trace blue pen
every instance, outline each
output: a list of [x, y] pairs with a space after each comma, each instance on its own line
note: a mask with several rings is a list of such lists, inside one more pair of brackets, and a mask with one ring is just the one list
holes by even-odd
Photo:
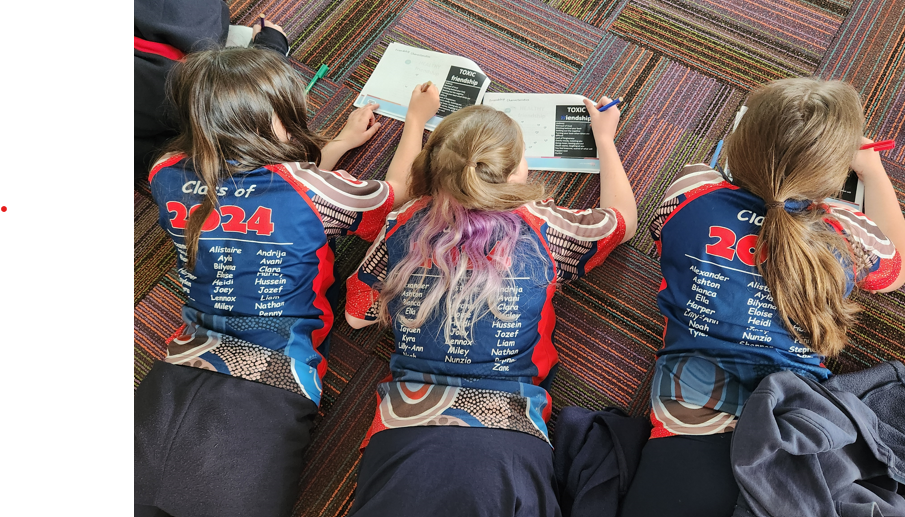
[[623, 100], [622, 96], [618, 98], [603, 106], [599, 108], [598, 107], [598, 111], [602, 112], [613, 106], [620, 104]]
[[710, 167], [713, 168], [716, 166], [718, 157], [720, 152], [723, 145], [723, 140], [720, 140], [717, 145], [713, 156], [710, 163]]

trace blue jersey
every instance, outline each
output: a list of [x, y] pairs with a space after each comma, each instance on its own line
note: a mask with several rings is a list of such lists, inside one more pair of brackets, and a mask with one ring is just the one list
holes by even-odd
[[[823, 364], [823, 357], [811, 351], [808, 339], [796, 339], [785, 327], [764, 279], [758, 272], [755, 248], [765, 212], [764, 200], [726, 181], [719, 173], [702, 164], [687, 166], [669, 188], [650, 230], [658, 248], [663, 279], [657, 303], [666, 320], [663, 348], [658, 353], [651, 395], [654, 437], [678, 434], [709, 434], [731, 431], [745, 401], [764, 376], [785, 369], [819, 381], [831, 375]], [[898, 275], [900, 260], [893, 244], [862, 214], [840, 207], [827, 207], [827, 224], [850, 243], [853, 256], [839, 257], [848, 277], [847, 295], [857, 282], [869, 289], [881, 289], [891, 284]], [[787, 202], [786, 210], [805, 210], [811, 202]]]
[[[623, 218], [615, 209], [569, 210], [557, 207], [550, 201], [528, 204], [515, 210], [521, 221], [520, 240], [513, 254], [508, 276], [511, 283], [500, 289], [497, 308], [510, 317], [503, 319], [489, 313], [475, 319], [469, 333], [444, 336], [444, 296], [433, 315], [419, 328], [407, 328], [397, 316], [392, 319], [396, 347], [390, 361], [392, 377], [378, 386], [379, 406], [367, 438], [383, 429], [413, 426], [447, 425], [502, 428], [524, 432], [547, 441], [546, 420], [550, 417], [551, 401], [547, 391], [551, 370], [558, 360], [553, 344], [555, 316], [551, 300], [557, 284], [573, 280], [600, 264], [626, 233]], [[389, 216], [386, 228], [369, 251], [357, 272], [348, 280], [347, 313], [365, 321], [376, 318], [378, 289], [388, 274], [409, 252], [412, 233], [430, 208], [431, 198], [421, 198]], [[414, 314], [440, 272], [430, 259], [413, 272], [403, 292], [388, 305], [389, 314]]]
[[193, 271], [186, 270], [187, 250], [184, 235], [189, 214], [201, 204], [206, 190], [184, 156], [173, 156], [154, 167], [149, 178], [154, 198], [160, 209], [160, 225], [169, 233], [178, 251], [179, 280], [188, 300], [182, 311], [186, 327], [168, 345], [167, 362], [208, 369], [297, 392], [318, 404], [321, 394], [321, 380], [326, 370], [325, 356], [334, 315], [326, 293], [334, 282], [331, 236], [352, 233], [374, 240], [393, 204], [392, 189], [383, 181], [359, 181], [342, 172], [321, 171], [313, 164], [292, 163], [268, 166], [230, 177], [217, 186], [218, 205], [203, 226]]

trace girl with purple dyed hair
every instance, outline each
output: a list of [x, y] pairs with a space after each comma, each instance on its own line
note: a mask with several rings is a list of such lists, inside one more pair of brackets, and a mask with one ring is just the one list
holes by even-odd
[[528, 184], [522, 130], [506, 114], [486, 106], [472, 106], [445, 117], [413, 162], [409, 192], [413, 200], [392, 214], [355, 274], [348, 280], [346, 319], [355, 329], [379, 322], [393, 326], [396, 348], [390, 359], [391, 376], [378, 385], [378, 409], [365, 441], [352, 516], [559, 516], [551, 450], [546, 425], [552, 405], [548, 390], [558, 358], [552, 339], [556, 319], [551, 301], [557, 285], [577, 279], [602, 262], [614, 247], [634, 236], [637, 216], [634, 196], [613, 141], [620, 114], [616, 107], [600, 113], [595, 108], [611, 101], [605, 97], [597, 105], [585, 99], [601, 162], [601, 208], [571, 210], [556, 206], [540, 184]]

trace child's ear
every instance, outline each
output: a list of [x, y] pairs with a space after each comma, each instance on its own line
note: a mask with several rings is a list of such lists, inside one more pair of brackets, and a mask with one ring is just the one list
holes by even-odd
[[523, 184], [527, 183], [528, 175], [528, 165], [525, 157], [523, 156], [519, 165], [509, 176], [507, 179], [507, 183], [518, 183]]
[[285, 129], [281, 121], [275, 112], [272, 116], [272, 125], [273, 131], [276, 135], [280, 141], [285, 143], [291, 141], [291, 136]]

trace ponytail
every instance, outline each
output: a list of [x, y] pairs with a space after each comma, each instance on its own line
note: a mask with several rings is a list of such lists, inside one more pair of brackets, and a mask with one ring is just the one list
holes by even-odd
[[834, 356], [845, 347], [847, 329], [854, 324], [859, 308], [857, 304], [845, 297], [846, 275], [839, 263], [839, 257], [848, 255], [849, 251], [843, 239], [833, 231], [828, 229], [824, 219], [827, 215], [824, 209], [816, 205], [799, 212], [788, 212], [776, 201], [767, 210], [757, 243], [754, 256], [766, 258], [757, 267], [769, 288], [779, 315], [786, 329], [803, 344], [824, 356]]
[[[769, 288], [779, 315], [789, 333], [819, 354], [833, 357], [845, 347], [847, 329], [854, 323], [859, 306], [845, 297], [847, 278], [841, 261], [851, 264], [851, 252], [846, 241], [826, 224], [826, 218], [832, 219], [822, 204], [823, 199], [838, 195], [848, 174], [849, 165], [859, 146], [863, 120], [858, 93], [847, 83], [809, 78], [795, 78], [772, 82], [752, 93], [748, 100], [748, 110], [736, 130], [727, 139], [726, 159], [731, 163], [734, 183], [766, 201], [766, 210], [754, 255], [761, 258], [757, 267]], [[789, 210], [792, 203], [808, 207], [803, 210]]]

